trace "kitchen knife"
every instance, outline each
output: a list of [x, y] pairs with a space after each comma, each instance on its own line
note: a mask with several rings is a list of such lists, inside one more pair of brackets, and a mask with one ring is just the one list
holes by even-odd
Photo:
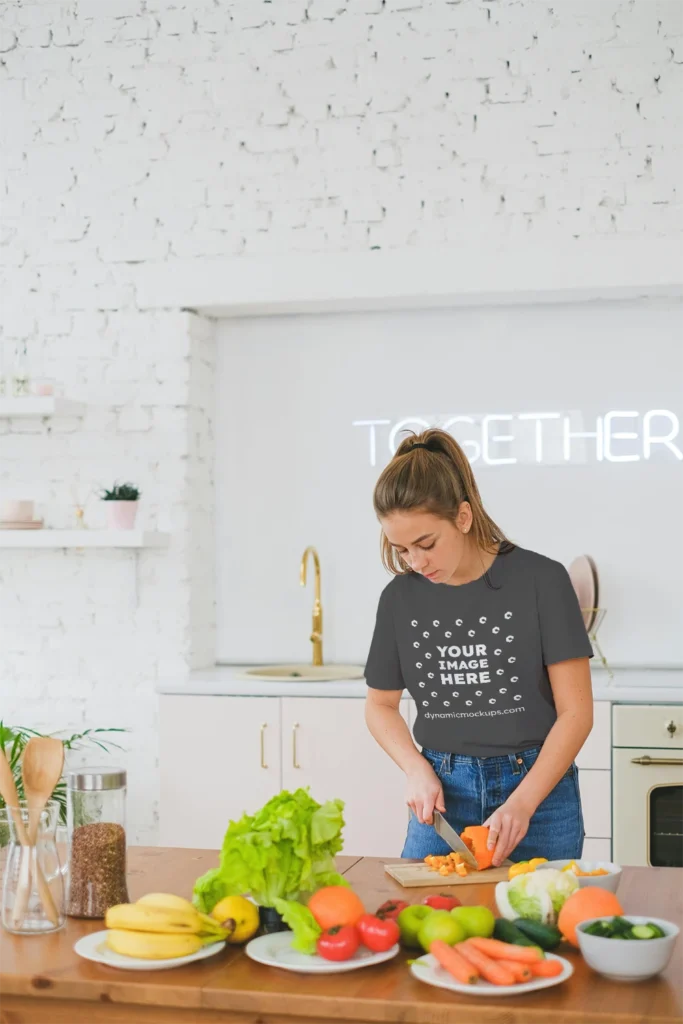
[[441, 836], [454, 852], [458, 853], [467, 864], [476, 870], [478, 870], [477, 862], [474, 856], [456, 831], [451, 827], [443, 816], [439, 811], [434, 810], [433, 815], [433, 825], [436, 832]]

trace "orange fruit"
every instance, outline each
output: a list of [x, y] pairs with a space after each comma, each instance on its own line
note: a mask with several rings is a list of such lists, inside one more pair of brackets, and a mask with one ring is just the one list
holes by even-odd
[[619, 916], [623, 915], [623, 909], [615, 894], [597, 887], [586, 887], [574, 891], [561, 908], [558, 918], [557, 927], [566, 940], [575, 946], [579, 945], [576, 933], [577, 925], [592, 918], [611, 916]]
[[353, 890], [345, 886], [330, 886], [319, 889], [308, 901], [308, 907], [320, 927], [324, 930], [341, 925], [355, 925], [365, 911], [363, 903]]

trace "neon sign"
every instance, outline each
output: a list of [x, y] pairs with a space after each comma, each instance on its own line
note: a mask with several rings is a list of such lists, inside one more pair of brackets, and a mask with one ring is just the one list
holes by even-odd
[[394, 423], [388, 419], [353, 420], [352, 426], [367, 428], [369, 461], [371, 466], [377, 465], [378, 447], [384, 447], [390, 458], [396, 452], [402, 431], [421, 431], [431, 427], [439, 427], [452, 433], [464, 449], [471, 463], [481, 462], [491, 466], [518, 464], [562, 464], [596, 462], [634, 462], [650, 460], [655, 451], [668, 459], [683, 460], [683, 452], [674, 442], [680, 432], [679, 419], [673, 411], [654, 408], [645, 412], [612, 410], [596, 417], [591, 429], [584, 431], [584, 416], [578, 411], [559, 411], [510, 414], [504, 413], [478, 415], [416, 416], [403, 417]]

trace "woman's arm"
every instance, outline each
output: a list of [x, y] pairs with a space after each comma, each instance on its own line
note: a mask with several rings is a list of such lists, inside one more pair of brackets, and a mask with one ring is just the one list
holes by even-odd
[[585, 657], [556, 663], [547, 667], [557, 713], [557, 718], [544, 743], [538, 758], [524, 779], [505, 803], [484, 823], [490, 827], [489, 848], [495, 846], [494, 865], [499, 866], [526, 835], [530, 819], [539, 805], [548, 795], [563, 776], [579, 752], [591, 730], [593, 722], [593, 703], [589, 659]]
[[365, 716], [370, 733], [383, 749], [404, 772], [407, 779], [407, 792], [406, 801], [421, 823], [431, 823], [434, 808], [444, 813], [445, 807], [442, 787], [430, 764], [421, 754], [413, 742], [407, 723], [400, 713], [400, 701], [403, 690], [384, 690], [369, 688], [366, 701]]

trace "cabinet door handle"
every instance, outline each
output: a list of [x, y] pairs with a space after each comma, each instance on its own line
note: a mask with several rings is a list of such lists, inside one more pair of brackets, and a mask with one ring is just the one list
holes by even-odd
[[298, 762], [297, 745], [297, 734], [299, 727], [299, 723], [295, 723], [292, 730], [292, 747], [293, 767], [300, 770], [301, 766]]
[[268, 765], [265, 761], [265, 731], [267, 727], [267, 723], [263, 722], [260, 728], [260, 763], [262, 769], [268, 769]]
[[647, 755], [640, 757], [631, 759], [631, 763], [635, 764], [644, 765], [683, 765], [683, 758], [653, 758]]

